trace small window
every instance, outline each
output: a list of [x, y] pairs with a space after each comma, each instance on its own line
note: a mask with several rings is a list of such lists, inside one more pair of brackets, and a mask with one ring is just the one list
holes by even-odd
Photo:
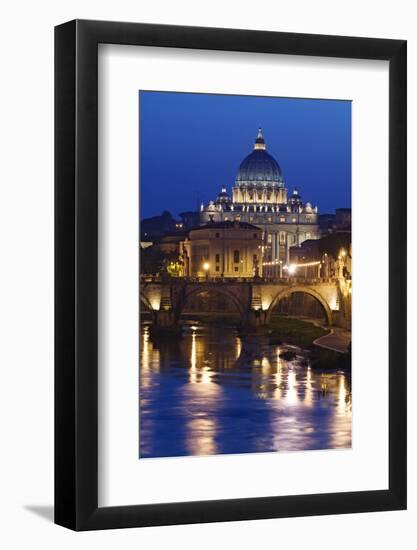
[[220, 254], [216, 254], [215, 257], [215, 262], [218, 263], [220, 262]]
[[253, 235], [254, 240], [255, 239], [257, 239], [257, 235], [255, 232]]
[[237, 265], [235, 268], [234, 266], [234, 271], [237, 272], [238, 272], [239, 269]]
[[285, 223], [285, 217], [280, 217], [280, 221], [281, 223]]
[[233, 256], [234, 260], [234, 263], [239, 263], [240, 259], [240, 257], [239, 250], [234, 250]]
[[268, 234], [267, 239], [267, 241], [270, 245], [272, 242], [272, 234]]
[[216, 238], [220, 238], [220, 233], [216, 233], [215, 236]]
[[219, 273], [220, 269], [219, 264], [218, 266], [217, 264], [215, 269], [217, 273], [218, 271]]

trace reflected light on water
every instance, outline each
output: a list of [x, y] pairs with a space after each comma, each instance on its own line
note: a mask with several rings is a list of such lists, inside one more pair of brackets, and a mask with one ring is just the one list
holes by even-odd
[[281, 387], [282, 381], [282, 368], [280, 362], [277, 366], [277, 369], [274, 377], [275, 389], [273, 397], [277, 400], [280, 400], [282, 396], [282, 391]]
[[338, 378], [338, 384], [336, 408], [336, 413], [333, 419], [332, 434], [333, 432], [332, 445], [335, 448], [342, 448], [349, 447], [351, 444], [351, 395], [348, 386], [347, 378], [344, 374], [340, 374]]
[[287, 390], [286, 394], [285, 399], [286, 404], [290, 405], [294, 405], [298, 403], [299, 399], [297, 389], [297, 384], [296, 373], [294, 370], [290, 369], [287, 376]]
[[143, 333], [141, 355], [140, 383], [143, 388], [149, 387], [152, 383], [151, 374], [154, 372], [159, 372], [160, 362], [160, 357], [159, 350], [153, 348], [153, 346], [150, 340], [149, 330], [149, 326], [145, 326]]
[[216, 424], [213, 419], [205, 418], [194, 418], [187, 423], [187, 429], [186, 444], [190, 455], [209, 455], [216, 454], [217, 450], [215, 440], [216, 428]]
[[192, 384], [197, 382], [197, 359], [196, 342], [196, 338], [195, 327], [191, 327], [192, 329], [191, 351], [190, 362], [190, 383], [193, 383]]
[[140, 435], [141, 457], [161, 456], [210, 455], [221, 453], [287, 451], [317, 449], [346, 448], [351, 445], [351, 393], [349, 376], [341, 372], [313, 370], [308, 364], [308, 355], [298, 350], [296, 358], [289, 360], [279, 356], [282, 352], [296, 349], [284, 345], [271, 345], [266, 337], [263, 341], [242, 341], [232, 329], [189, 325], [184, 330], [181, 339], [154, 344], [146, 326], [142, 328], [140, 380], [142, 391], [141, 398]]
[[281, 389], [282, 381], [282, 369], [283, 363], [281, 357], [280, 359], [281, 348], [277, 347], [275, 351], [275, 355], [274, 355], [276, 366], [276, 371], [274, 377], [275, 391], [274, 389], [273, 398], [279, 401], [282, 397], [282, 387]]
[[211, 380], [213, 375], [213, 374], [209, 368], [210, 367], [203, 367], [201, 375], [201, 383], [205, 384], [209, 384], [213, 381]]
[[262, 374], [266, 375], [270, 373], [271, 369], [271, 364], [268, 358], [264, 356], [261, 361], [262, 373]]
[[212, 381], [213, 373], [209, 366], [201, 366], [202, 358], [205, 352], [205, 347], [202, 341], [197, 338], [195, 327], [191, 327], [192, 329], [191, 342], [190, 359], [189, 380], [191, 384], [201, 383], [204, 384], [210, 384]]
[[149, 371], [149, 329], [147, 326], [144, 331], [143, 337], [142, 356], [142, 365], [144, 372]]
[[189, 413], [189, 419], [186, 423], [185, 430], [185, 438], [186, 444], [189, 454], [196, 455], [206, 455], [215, 454], [217, 450], [215, 439], [217, 428], [217, 424], [215, 410], [217, 406], [217, 396], [221, 391], [221, 387], [213, 381], [215, 372], [206, 364], [207, 360], [207, 352], [205, 342], [197, 336], [195, 327], [192, 327], [189, 378], [190, 386], [184, 388], [183, 406]]
[[241, 354], [242, 348], [242, 341], [240, 337], [236, 337], [235, 342], [236, 348], [235, 359], [238, 360]]
[[345, 414], [345, 413], [347, 409], [347, 392], [345, 376], [342, 373], [339, 377], [338, 393], [337, 410], [339, 414]]
[[305, 385], [305, 389], [304, 404], [307, 406], [311, 407], [313, 404], [313, 391], [312, 378], [311, 367], [309, 366], [308, 365], [307, 370]]

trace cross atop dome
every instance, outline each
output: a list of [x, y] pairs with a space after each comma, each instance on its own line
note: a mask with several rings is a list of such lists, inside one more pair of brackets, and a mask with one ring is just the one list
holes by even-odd
[[259, 126], [257, 137], [255, 141], [254, 148], [256, 150], [265, 150], [266, 148], [261, 126], [260, 128]]

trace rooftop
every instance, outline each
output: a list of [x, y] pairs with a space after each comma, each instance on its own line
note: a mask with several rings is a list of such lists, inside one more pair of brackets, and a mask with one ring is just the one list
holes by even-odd
[[211, 222], [202, 226], [197, 227], [191, 230], [192, 231], [200, 230], [205, 229], [225, 229], [238, 228], [254, 230], [260, 230], [260, 228], [254, 225], [247, 222], [233, 221], [225, 221], [221, 222]]

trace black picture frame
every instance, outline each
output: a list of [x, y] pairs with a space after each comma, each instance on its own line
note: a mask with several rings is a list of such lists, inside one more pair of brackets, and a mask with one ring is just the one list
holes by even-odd
[[[55, 523], [76, 530], [85, 530], [332, 514], [406, 509], [406, 217], [404, 209], [406, 202], [406, 41], [212, 28], [205, 28], [97, 21], [75, 20], [55, 27], [55, 509]], [[98, 507], [98, 253], [98, 44], [118, 44], [345, 58], [388, 60], [389, 64], [389, 474], [389, 488], [385, 490], [237, 499], [112, 507]]]

